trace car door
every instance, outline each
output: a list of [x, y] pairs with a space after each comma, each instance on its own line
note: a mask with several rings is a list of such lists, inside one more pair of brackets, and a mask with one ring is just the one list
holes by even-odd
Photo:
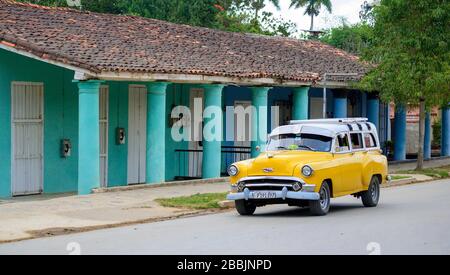
[[363, 169], [365, 161], [367, 158], [367, 152], [365, 149], [363, 141], [363, 136], [361, 132], [354, 132], [350, 134], [351, 147], [353, 155], [351, 161], [352, 181], [351, 186], [349, 186], [349, 191], [353, 193], [358, 192], [362, 190], [363, 178]]
[[363, 166], [363, 177], [365, 180], [365, 184], [368, 185], [374, 173], [373, 169], [374, 165], [374, 161], [376, 158], [377, 160], [380, 155], [380, 149], [378, 139], [373, 133], [368, 132], [363, 134], [364, 141], [365, 147], [365, 156]]
[[346, 195], [352, 192], [358, 180], [359, 174], [355, 170], [357, 166], [357, 159], [351, 149], [350, 142], [350, 137], [348, 133], [341, 133], [337, 135], [335, 142], [335, 148], [334, 161], [336, 166], [340, 172], [340, 180], [337, 185], [333, 185], [334, 193], [335, 196], [339, 196]]

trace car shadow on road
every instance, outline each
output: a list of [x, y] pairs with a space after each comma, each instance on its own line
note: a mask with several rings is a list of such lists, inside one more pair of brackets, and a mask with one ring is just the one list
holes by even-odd
[[[289, 208], [287, 207], [282, 209], [278, 208], [268, 213], [269, 208], [260, 208], [266, 212], [263, 213], [258, 213], [258, 209], [254, 215], [257, 217], [312, 217], [311, 212], [310, 214], [309, 208], [293, 207]], [[343, 212], [352, 212], [358, 210], [366, 208], [360, 204], [356, 203], [337, 203], [331, 205], [330, 214], [338, 213]]]

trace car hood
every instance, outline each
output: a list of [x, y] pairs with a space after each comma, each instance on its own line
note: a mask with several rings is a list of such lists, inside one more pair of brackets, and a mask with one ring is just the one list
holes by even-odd
[[247, 176], [294, 176], [296, 167], [305, 165], [320, 161], [331, 160], [331, 154], [322, 152], [300, 151], [278, 151], [276, 152], [268, 152], [262, 153], [249, 164], [247, 172]]

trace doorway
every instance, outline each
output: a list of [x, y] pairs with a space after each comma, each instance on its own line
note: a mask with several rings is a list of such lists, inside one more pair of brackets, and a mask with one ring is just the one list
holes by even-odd
[[128, 185], [146, 183], [146, 142], [147, 120], [147, 88], [143, 85], [129, 85], [129, 114], [128, 137]]
[[12, 195], [15, 196], [23, 195], [38, 194], [43, 192], [43, 142], [44, 106], [43, 101], [44, 87], [42, 83], [35, 83], [13, 82], [12, 85], [11, 107], [12, 135]]

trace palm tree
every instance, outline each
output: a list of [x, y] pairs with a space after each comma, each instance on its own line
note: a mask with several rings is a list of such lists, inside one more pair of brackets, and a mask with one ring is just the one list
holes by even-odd
[[[258, 22], [260, 11], [264, 9], [266, 5], [266, 1], [264, 0], [236, 0], [235, 3], [236, 4], [239, 6], [243, 5], [244, 6], [251, 8], [254, 12], [254, 18], [255, 22]], [[279, 10], [280, 8], [279, 0], [267, 0], [271, 3]]]
[[331, 14], [332, 10], [332, 5], [331, 0], [291, 0], [290, 8], [293, 8], [298, 9], [304, 7], [306, 7], [305, 16], [306, 14], [310, 16], [311, 16], [311, 22], [310, 31], [314, 31], [314, 17], [319, 15], [322, 7], [323, 5]]

